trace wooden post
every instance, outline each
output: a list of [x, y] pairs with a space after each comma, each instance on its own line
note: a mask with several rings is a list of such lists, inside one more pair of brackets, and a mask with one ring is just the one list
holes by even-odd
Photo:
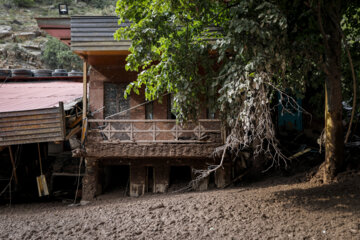
[[9, 148], [10, 158], [12, 165], [13, 169], [13, 173], [15, 180], [16, 185], [18, 184], [18, 180], [16, 172], [16, 167], [13, 156], [11, 146], [7, 147]]
[[63, 102], [60, 101], [59, 104], [59, 111], [61, 118], [60, 116], [61, 120], [61, 124], [62, 138], [65, 139], [66, 135], [66, 126], [65, 121], [66, 123], [65, 118], [65, 114], [64, 109]]
[[83, 64], [83, 118], [84, 120], [87, 116], [87, 64], [86, 59], [84, 59]]
[[87, 128], [85, 125], [87, 124], [86, 117], [87, 119], [87, 63], [85, 57], [83, 60], [83, 101], [82, 112], [83, 110], [82, 119], [82, 139], [81, 143], [83, 146], [85, 139], [85, 132]]

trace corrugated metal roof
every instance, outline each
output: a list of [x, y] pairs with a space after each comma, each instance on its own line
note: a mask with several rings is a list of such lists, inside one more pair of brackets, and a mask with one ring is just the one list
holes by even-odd
[[0, 83], [0, 112], [6, 112], [19, 111], [57, 107], [59, 102], [63, 102], [65, 106], [70, 103], [74, 102], [74, 100], [81, 98], [83, 93], [82, 83], [78, 82], [54, 81], [49, 82], [32, 82]]
[[120, 25], [118, 25], [118, 17], [114, 16], [71, 16], [71, 49], [74, 51], [117, 51], [128, 50], [131, 44], [131, 40], [122, 40], [118, 41], [114, 40], [114, 32], [120, 27], [130, 26], [130, 22], [123, 23]]
[[63, 141], [65, 137], [65, 119], [63, 106], [61, 103], [59, 107], [43, 109], [23, 111], [0, 112], [0, 146], [6, 146], [18, 144], [22, 144], [42, 142]]

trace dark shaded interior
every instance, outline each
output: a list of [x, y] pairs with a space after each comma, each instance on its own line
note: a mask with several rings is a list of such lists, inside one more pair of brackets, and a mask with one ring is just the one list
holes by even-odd
[[170, 173], [170, 186], [172, 185], [185, 184], [189, 183], [191, 180], [191, 170], [190, 166], [171, 166]]
[[107, 165], [109, 166], [104, 166], [103, 183], [103, 192], [108, 192], [116, 190], [125, 190], [129, 182], [130, 173], [130, 169], [128, 165]]

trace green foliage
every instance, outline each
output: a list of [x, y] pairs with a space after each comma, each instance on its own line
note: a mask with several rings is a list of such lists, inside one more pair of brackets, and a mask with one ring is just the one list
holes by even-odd
[[[257, 1], [249, 0], [226, 4], [220, 1], [208, 1], [204, 0], [190, 1], [153, 1], [147, 0], [135, 1], [117, 1], [117, 13], [122, 21], [129, 20], [133, 22], [131, 27], [119, 29], [116, 35], [118, 39], [123, 38], [132, 39], [131, 53], [128, 57], [127, 70], [142, 71], [136, 82], [129, 85], [128, 92], [132, 89], [137, 92], [142, 85], [146, 85], [146, 98], [151, 99], [158, 97], [165, 91], [174, 93], [174, 102], [179, 119], [194, 118], [198, 117], [199, 95], [214, 87], [218, 89], [218, 104], [211, 107], [219, 107], [231, 123], [236, 115], [229, 116], [228, 112], [238, 112], [238, 103], [250, 85], [255, 84], [261, 78], [273, 79], [275, 85], [283, 85], [288, 80], [298, 79], [296, 84], [288, 84], [287, 88], [291, 88], [296, 91], [304, 90], [304, 72], [290, 71], [288, 57], [294, 54], [288, 40], [288, 20], [281, 8], [270, 1]], [[293, 63], [303, 61], [302, 55], [296, 54], [291, 58]], [[302, 41], [297, 41], [297, 48], [308, 48]], [[309, 70], [313, 65], [313, 61], [306, 62]]]
[[72, 52], [70, 48], [57, 39], [52, 37], [49, 37], [49, 39], [46, 44], [43, 52], [42, 53], [42, 61], [46, 64], [51, 68], [54, 69], [56, 68], [65, 69], [69, 71], [73, 69], [80, 70], [81, 70], [82, 62], [80, 58]]
[[116, 1], [117, 0], [82, 0], [82, 1], [87, 3], [92, 6], [96, 8], [104, 8], [106, 6], [110, 5], [114, 5]]
[[[319, 102], [326, 79], [324, 71], [324, 64], [331, 62], [337, 67], [335, 61], [326, 59], [324, 40], [320, 31], [318, 18], [327, 20], [326, 24], [333, 26], [339, 23], [340, 19], [329, 20], [332, 13], [328, 11], [328, 5], [339, 7], [341, 13], [347, 16], [343, 23], [349, 29], [353, 50], [358, 44], [360, 38], [351, 36], [359, 31], [359, 1], [333, 1], [328, 4], [322, 1], [252, 0], [230, 1], [194, 0], [165, 0], [161, 1], [149, 0], [118, 0], [116, 10], [121, 22], [131, 21], [131, 26], [118, 29], [115, 35], [117, 39], [132, 39], [131, 53], [127, 58], [127, 70], [139, 72], [137, 80], [129, 85], [125, 93], [129, 94], [131, 90], [138, 94], [140, 88], [145, 86], [145, 97], [151, 101], [166, 92], [173, 93], [177, 118], [181, 121], [190, 118], [198, 118], [201, 95], [206, 94], [209, 89], [217, 89], [216, 104], [207, 106], [219, 110], [223, 118], [236, 134], [236, 144], [249, 145], [255, 141], [260, 143], [256, 152], [263, 151], [270, 152], [270, 144], [277, 154], [274, 132], [268, 107], [273, 91], [291, 90], [292, 94], [303, 97], [307, 88], [320, 90], [319, 94], [311, 102]], [[318, 108], [324, 107], [319, 103]]]
[[18, 7], [25, 8], [33, 6], [34, 2], [34, 0], [2, 0], [1, 2], [8, 7]]

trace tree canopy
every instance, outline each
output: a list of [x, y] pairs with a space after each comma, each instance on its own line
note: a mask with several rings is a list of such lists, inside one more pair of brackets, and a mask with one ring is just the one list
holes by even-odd
[[[336, 56], [341, 38], [339, 31], [340, 23], [347, 24], [347, 28], [359, 28], [354, 16], [359, 6], [351, 1], [287, 1], [283, 0], [265, 1], [256, 0], [226, 1], [198, 0], [193, 1], [183, 0], [179, 1], [169, 0], [160, 1], [150, 0], [122, 0], [117, 2], [116, 12], [120, 18], [120, 22], [131, 21], [131, 26], [118, 29], [115, 36], [119, 39], [126, 38], [133, 40], [127, 60], [126, 69], [139, 72], [138, 79], [127, 87], [127, 95], [131, 90], [138, 92], [140, 87], [145, 86], [146, 99], [156, 99], [167, 91], [173, 93], [176, 115], [180, 121], [198, 117], [200, 102], [199, 96], [215, 89], [216, 103], [208, 106], [219, 112], [232, 131], [228, 139], [232, 147], [254, 146], [254, 152], [270, 154], [277, 164], [284, 158], [278, 148], [271, 117], [271, 102], [274, 91], [280, 91], [280, 102], [285, 91], [300, 95], [310, 86], [327, 84], [331, 93], [338, 96], [334, 101], [330, 101], [331, 109], [336, 109], [336, 137], [337, 141], [341, 138], [342, 131], [338, 123], [341, 122], [341, 88], [339, 93], [340, 76], [336, 71], [341, 68]], [[354, 40], [359, 36], [358, 32], [351, 30]], [[286, 98], [294, 108], [298, 108], [295, 102]], [[330, 118], [335, 121], [335, 117], [330, 114]], [[327, 141], [334, 135], [330, 134]]]

